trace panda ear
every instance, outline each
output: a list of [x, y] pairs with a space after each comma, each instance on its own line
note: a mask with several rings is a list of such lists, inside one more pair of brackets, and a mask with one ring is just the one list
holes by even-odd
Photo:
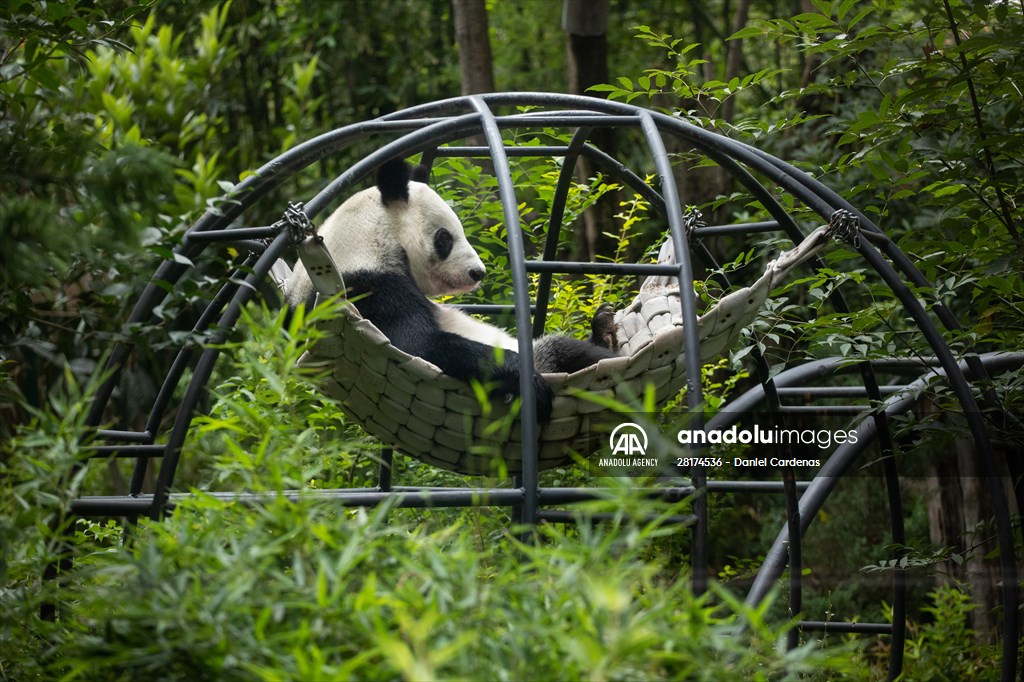
[[405, 202], [409, 200], [408, 186], [412, 173], [409, 164], [402, 159], [392, 159], [381, 166], [378, 171], [376, 181], [377, 186], [381, 194], [382, 203], [386, 206], [396, 201], [401, 201]]
[[411, 180], [417, 182], [427, 184], [430, 176], [430, 169], [426, 165], [420, 164], [413, 168], [411, 175]]

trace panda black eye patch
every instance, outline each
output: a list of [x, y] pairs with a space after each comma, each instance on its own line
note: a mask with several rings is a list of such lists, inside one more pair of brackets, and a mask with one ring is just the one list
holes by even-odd
[[434, 249], [437, 256], [442, 260], [446, 259], [450, 254], [452, 250], [454, 241], [452, 234], [447, 229], [441, 228], [434, 233]]

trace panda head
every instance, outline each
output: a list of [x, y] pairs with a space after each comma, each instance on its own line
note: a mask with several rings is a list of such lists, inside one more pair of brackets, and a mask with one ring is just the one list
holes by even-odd
[[432, 189], [425, 183], [426, 169], [412, 170], [403, 160], [385, 163], [378, 172], [376, 188], [382, 213], [375, 227], [380, 263], [385, 267], [403, 263], [419, 290], [428, 296], [462, 293], [477, 288], [485, 272], [483, 263], [467, 239], [462, 225], [452, 208]]

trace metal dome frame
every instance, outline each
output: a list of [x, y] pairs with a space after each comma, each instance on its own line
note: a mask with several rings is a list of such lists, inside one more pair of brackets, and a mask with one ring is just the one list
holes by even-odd
[[[1024, 364], [1024, 353], [956, 356], [910, 287], [930, 284], [916, 266], [864, 213], [809, 175], [764, 152], [669, 115], [627, 104], [587, 97], [545, 93], [497, 93], [453, 98], [415, 107], [325, 133], [278, 156], [233, 188], [219, 205], [200, 218], [142, 292], [126, 324], [152, 322], [155, 311], [209, 245], [240, 244], [249, 254], [241, 268], [222, 277], [220, 287], [190, 332], [209, 335], [213, 344], [182, 343], [153, 402], [145, 429], [98, 428], [110, 415], [110, 400], [135, 346], [119, 342], [113, 349], [87, 420], [98, 431], [91, 458], [128, 457], [136, 461], [128, 495], [83, 497], [72, 501], [71, 512], [80, 516], [157, 517], [172, 509], [183, 493], [174, 492], [174, 480], [184, 444], [220, 352], [218, 344], [236, 324], [243, 308], [267, 280], [272, 265], [294, 245], [284, 220], [269, 226], [238, 225], [243, 213], [262, 196], [313, 163], [374, 135], [390, 139], [349, 167], [304, 204], [305, 215], [313, 219], [389, 159], [421, 153], [426, 166], [442, 155], [488, 158], [493, 165], [507, 229], [516, 333], [523, 367], [533, 367], [531, 338], [543, 330], [552, 278], [555, 273], [658, 274], [676, 276], [684, 290], [694, 285], [693, 257], [715, 262], [699, 239], [690, 240], [663, 135], [675, 135], [723, 169], [759, 201], [773, 219], [766, 222], [695, 228], [695, 236], [779, 231], [797, 243], [805, 236], [797, 222], [754, 174], [758, 174], [826, 221], [838, 210], [850, 211], [859, 218], [862, 237], [853, 248], [900, 302], [932, 350], [933, 357], [922, 361], [816, 360], [770, 375], [766, 361], [753, 353], [761, 384], [733, 401], [722, 415], [693, 428], [723, 428], [736, 414], [763, 405], [774, 415], [788, 412], [784, 398], [798, 390], [835, 398], [848, 394], [826, 387], [807, 387], [808, 382], [842, 372], [858, 373], [863, 384], [861, 395], [881, 406], [856, 426], [863, 439], [838, 447], [812, 481], [797, 481], [790, 472], [779, 481], [709, 481], [703, 468], [693, 468], [688, 481], [672, 480], [645, 492], [674, 501], [693, 495], [692, 517], [678, 519], [692, 524], [692, 579], [695, 592], [706, 590], [708, 555], [708, 495], [726, 491], [782, 492], [789, 514], [746, 599], [759, 604], [789, 566], [791, 612], [802, 610], [801, 538], [832, 490], [872, 441], [885, 453], [894, 450], [888, 417], [910, 409], [914, 389], [940, 376], [961, 405], [994, 510], [1003, 582], [1003, 680], [1015, 679], [1019, 634], [1019, 591], [1010, 508], [999, 474], [1003, 465], [993, 447], [970, 382]], [[582, 157], [648, 200], [667, 222], [676, 259], [673, 265], [561, 262], [554, 257], [575, 162]], [[522, 472], [509, 488], [439, 489], [392, 485], [389, 449], [375, 488], [288, 493], [324, 497], [346, 506], [373, 506], [389, 498], [402, 507], [511, 506], [524, 523], [571, 521], [571, 513], [543, 507], [596, 498], [593, 489], [541, 487], [536, 461], [537, 421], [530, 371], [522, 372]], [[509, 156], [563, 156], [543, 255], [536, 261], [525, 257]], [[900, 569], [893, 572], [893, 624], [800, 621], [800, 630], [891, 634], [889, 677], [900, 674], [906, 631], [906, 580]], [[588, 141], [592, 130], [608, 126], [639, 129], [658, 175], [658, 188], [652, 187], [625, 165]], [[685, 334], [688, 406], [694, 414], [702, 413], [700, 344], [695, 324], [687, 324]], [[573, 132], [567, 145], [518, 147], [502, 141], [502, 129], [547, 126]], [[888, 456], [883, 463], [893, 544], [904, 545], [903, 510], [895, 461]], [[906, 372], [912, 377], [904, 386], [881, 386], [875, 374], [882, 369]], [[931, 311], [947, 330], [960, 328], [949, 309], [937, 303]], [[143, 478], [155, 458], [161, 460], [153, 493], [143, 493]], [[528, 274], [540, 273], [536, 309], [530, 310]], [[682, 296], [684, 322], [698, 317], [695, 299]], [[257, 494], [217, 493], [227, 499], [258, 503]], [[836, 291], [829, 298], [839, 312], [848, 308]], [[480, 135], [484, 144], [452, 144]], [[175, 405], [174, 394], [187, 377], [183, 395]], [[476, 312], [493, 312], [498, 306], [477, 306]], [[170, 429], [160, 426], [173, 414]], [[990, 391], [982, 400], [997, 401]]]

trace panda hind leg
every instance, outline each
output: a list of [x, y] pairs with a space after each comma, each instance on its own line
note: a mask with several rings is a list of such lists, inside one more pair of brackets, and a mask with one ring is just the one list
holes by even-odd
[[[508, 403], [521, 395], [519, 354], [511, 351], [498, 351], [494, 348], [449, 332], [438, 330], [422, 350], [420, 355], [437, 366], [447, 375], [467, 381], [478, 380], [489, 386], [491, 398]], [[536, 400], [538, 420], [542, 423], [549, 421], [553, 403], [553, 391], [541, 374], [534, 369], [531, 377]], [[500, 363], [495, 362], [497, 355], [503, 356]]]
[[545, 373], [572, 373], [590, 366], [603, 359], [618, 357], [617, 353], [607, 348], [588, 341], [584, 341], [561, 335], [549, 335], [535, 340], [534, 345], [535, 364], [537, 371]]
[[619, 346], [616, 333], [618, 326], [614, 318], [614, 310], [609, 304], [602, 304], [596, 311], [591, 323], [591, 335], [588, 341], [584, 341], [562, 335], [550, 335], [534, 340], [535, 367], [539, 372], [550, 373], [572, 373], [590, 366], [604, 359], [618, 357]]

